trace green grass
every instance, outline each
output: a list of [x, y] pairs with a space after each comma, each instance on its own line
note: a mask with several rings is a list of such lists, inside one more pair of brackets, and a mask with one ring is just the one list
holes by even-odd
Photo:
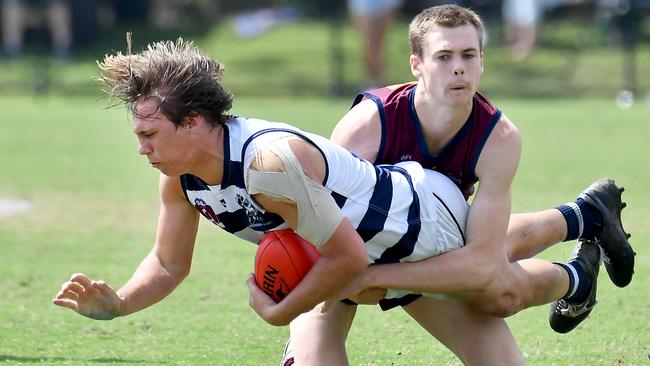
[[[119, 25], [105, 31], [96, 43], [78, 51], [76, 60], [66, 63], [32, 55], [10, 61], [0, 59], [0, 94], [30, 93], [34, 90], [59, 94], [95, 95], [96, 86], [91, 79], [96, 73], [94, 61], [115, 50], [125, 51], [124, 31], [134, 30], [134, 50], [141, 50], [149, 42], [174, 38], [181, 36], [194, 41], [207, 53], [226, 65], [225, 81], [237, 96], [281, 96], [304, 95], [322, 97], [332, 90], [334, 74], [331, 47], [332, 27], [324, 22], [307, 19], [275, 28], [258, 37], [243, 39], [235, 35], [228, 17], [217, 25], [196, 30], [167, 30], [151, 29], [138, 25], [133, 26]], [[567, 20], [547, 22], [540, 33], [540, 45], [530, 58], [522, 62], [514, 61], [502, 43], [502, 33], [497, 22], [488, 24], [490, 32], [489, 42], [485, 50], [485, 71], [481, 88], [491, 96], [549, 98], [567, 97], [602, 98], [613, 98], [623, 86], [625, 70], [621, 48], [614, 42], [608, 43], [603, 29], [592, 22]], [[361, 38], [345, 18], [338, 26], [341, 35], [343, 96], [351, 95], [358, 90], [364, 78], [361, 57]], [[386, 38], [386, 83], [396, 83], [412, 80], [408, 62], [407, 20], [401, 19], [394, 23]], [[642, 71], [650, 62], [650, 49], [647, 42], [640, 42], [637, 58], [637, 86], [641, 100], [650, 90], [650, 73]]]
[[[118, 287], [126, 280], [153, 244], [157, 213], [157, 175], [139, 155], [124, 108], [103, 109], [108, 103], [91, 98], [51, 98], [3, 97], [0, 101], [3, 117], [0, 129], [0, 197], [10, 196], [25, 199], [35, 204], [32, 212], [0, 221], [0, 364], [94, 365], [109, 364], [135, 365], [276, 365], [289, 330], [267, 325], [249, 308], [245, 281], [251, 269], [255, 247], [225, 233], [202, 222], [191, 275], [168, 299], [145, 311], [108, 322], [92, 321], [49, 303], [63, 282], [74, 272], [84, 272]], [[650, 199], [647, 194], [650, 178], [646, 158], [650, 155], [647, 105], [639, 104], [628, 110], [619, 110], [609, 101], [536, 101], [494, 100], [518, 125], [524, 138], [524, 153], [513, 189], [514, 212], [544, 209], [573, 199], [582, 188], [601, 176], [612, 176], [627, 187], [624, 220], [638, 252], [636, 278], [630, 286], [622, 290], [614, 287], [603, 273], [599, 281], [599, 305], [588, 320], [570, 335], [557, 335], [547, 326], [547, 306], [525, 310], [508, 321], [530, 365], [646, 365], [650, 343], [650, 314], [648, 310], [650, 259], [645, 245], [650, 239]], [[351, 365], [405, 365], [458, 364], [452, 355], [399, 310], [383, 313], [372, 307], [361, 308], [348, 342]], [[287, 121], [326, 135], [349, 106], [349, 100], [238, 98], [233, 111], [238, 114]], [[561, 262], [569, 255], [571, 244], [562, 244], [544, 254], [545, 258]]]

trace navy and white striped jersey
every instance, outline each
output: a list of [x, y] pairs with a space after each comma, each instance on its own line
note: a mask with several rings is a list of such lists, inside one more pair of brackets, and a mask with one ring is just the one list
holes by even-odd
[[221, 184], [210, 186], [197, 177], [187, 174], [180, 176], [181, 183], [187, 198], [201, 214], [217, 225], [239, 237], [257, 244], [266, 232], [288, 227], [279, 216], [264, 211], [247, 193], [245, 178], [253, 156], [270, 143], [284, 136], [296, 135], [313, 144], [323, 154], [326, 164], [326, 174], [323, 184], [331, 193], [346, 218], [350, 220], [366, 244], [369, 258], [373, 263], [388, 263], [400, 261], [414, 261], [430, 257], [463, 245], [468, 205], [458, 188], [446, 177], [430, 170], [425, 170], [417, 162], [406, 162], [395, 165], [374, 166], [325, 138], [286, 124], [232, 116], [224, 125], [224, 170]]

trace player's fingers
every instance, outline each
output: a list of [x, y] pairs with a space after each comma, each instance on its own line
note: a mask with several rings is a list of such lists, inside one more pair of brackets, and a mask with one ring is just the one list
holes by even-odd
[[91, 285], [91, 281], [89, 277], [82, 273], [76, 273], [71, 276], [70, 281], [70, 282], [74, 282], [78, 283], [87, 288], [92, 286]]
[[72, 291], [79, 295], [83, 295], [86, 291], [86, 289], [80, 284], [76, 282], [69, 282], [68, 287], [67, 285], [67, 290]]
[[96, 289], [101, 293], [104, 294], [108, 293], [111, 294], [115, 292], [105, 281], [99, 280], [101, 281], [92, 281], [92, 287]]
[[56, 298], [52, 300], [52, 304], [59, 306], [71, 309], [76, 311], [78, 308], [77, 302], [73, 300], [65, 298]]
[[320, 312], [322, 313], [326, 313], [327, 312], [332, 308], [334, 304], [338, 302], [339, 301], [335, 299], [337, 298], [332, 298], [334, 299], [329, 299], [324, 301], [321, 306], [320, 308]]
[[70, 299], [78, 302], [80, 297], [78, 293], [68, 288], [69, 289], [62, 290], [62, 298]]
[[251, 273], [248, 278], [247, 281], [247, 285], [250, 291], [259, 290], [260, 290], [256, 283], [255, 277], [255, 273]]
[[384, 298], [388, 290], [384, 288], [373, 287], [365, 290], [360, 293], [356, 295], [356, 302], [360, 304], [369, 305], [374, 305]]

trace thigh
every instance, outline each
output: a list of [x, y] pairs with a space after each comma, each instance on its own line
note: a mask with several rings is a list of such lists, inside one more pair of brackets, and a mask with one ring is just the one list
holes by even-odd
[[404, 307], [404, 310], [426, 330], [453, 352], [465, 365], [525, 365], [526, 362], [513, 336], [504, 319], [486, 315], [473, 311], [459, 300], [441, 300], [425, 297], [421, 298]]
[[348, 365], [347, 357], [345, 346], [346, 339], [356, 312], [357, 305], [350, 305], [339, 302], [332, 307], [327, 313], [320, 313], [320, 305], [309, 312], [299, 315], [290, 325], [291, 341], [293, 346], [295, 366], [319, 365]]

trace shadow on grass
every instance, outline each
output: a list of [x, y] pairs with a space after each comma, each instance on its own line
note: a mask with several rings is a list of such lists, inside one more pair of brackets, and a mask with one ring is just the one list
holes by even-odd
[[168, 363], [158, 360], [154, 361], [140, 360], [132, 360], [116, 358], [106, 358], [84, 359], [60, 357], [30, 357], [16, 356], [0, 354], [0, 362], [12, 361], [28, 363], [57, 362], [81, 362], [79, 361], [90, 363], [130, 363], [134, 364], [143, 363], [148, 363], [163, 364]]

